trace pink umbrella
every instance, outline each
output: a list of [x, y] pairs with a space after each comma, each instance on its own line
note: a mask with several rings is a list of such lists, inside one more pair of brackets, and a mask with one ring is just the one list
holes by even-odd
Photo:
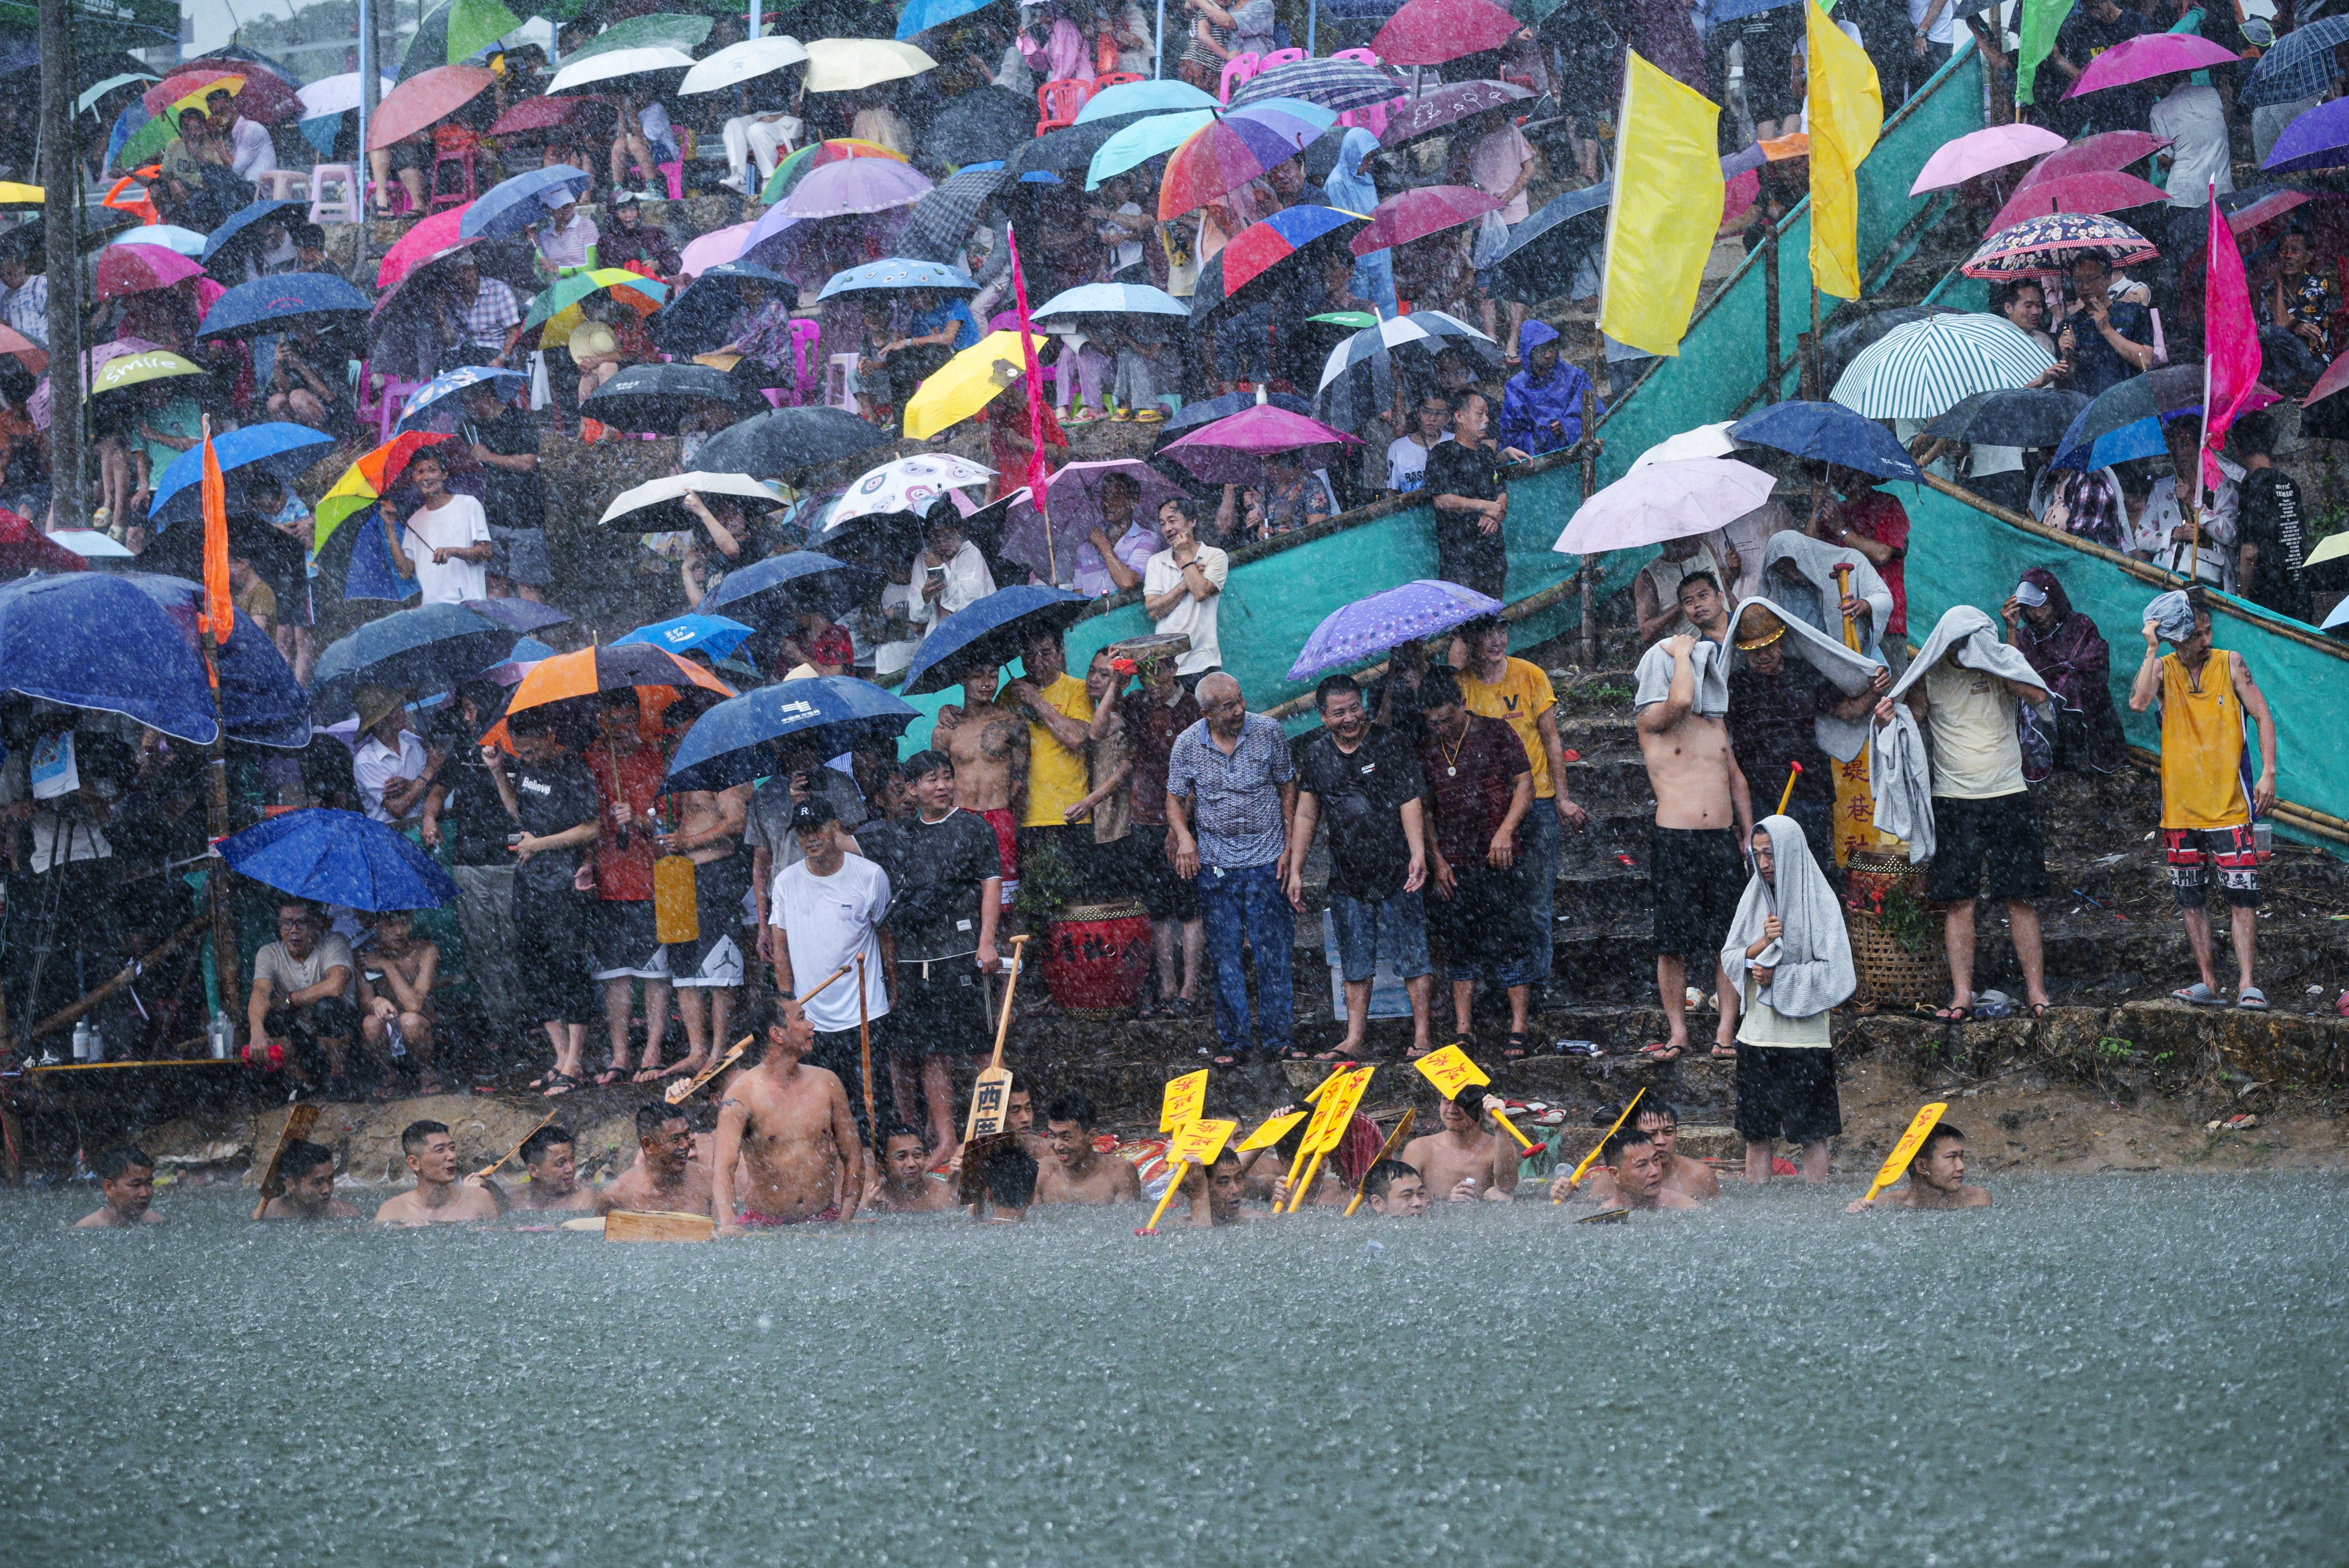
[[1362, 444], [1354, 437], [1311, 418], [1268, 403], [1253, 406], [1188, 433], [1167, 444], [1164, 450], [1196, 477], [1210, 483], [1253, 483], [1263, 476], [1262, 458], [1270, 454], [1292, 452], [1306, 468], [1321, 468], [1342, 454], [1344, 448]]
[[803, 220], [876, 212], [914, 204], [933, 187], [931, 181], [910, 165], [885, 158], [849, 158], [812, 168], [773, 210]]
[[2099, 53], [2080, 74], [2066, 97], [2136, 83], [2155, 77], [2241, 63], [2239, 57], [2216, 42], [2189, 34], [2155, 33], [2129, 38]]
[[1141, 486], [1132, 520], [1148, 529], [1165, 500], [1183, 499], [1184, 492], [1138, 459], [1066, 463], [1046, 481], [1050, 503], [1051, 544], [1048, 551], [1042, 520], [1023, 491], [1010, 505], [1001, 551], [1008, 559], [1027, 564], [1040, 575], [1056, 568], [1069, 586], [1080, 564], [1079, 554], [1093, 528], [1107, 528], [1099, 499], [1102, 480], [1111, 474], [1121, 474]]
[[1657, 462], [1635, 469], [1593, 495], [1578, 508], [1553, 548], [1557, 552], [1582, 555], [1645, 546], [1709, 531], [1760, 508], [1768, 500], [1775, 480], [1760, 469], [1725, 458]]
[[1409, 190], [1379, 203], [1371, 214], [1372, 221], [1348, 242], [1355, 256], [1361, 256], [1473, 222], [1503, 205], [1496, 198], [1469, 186], [1440, 185]]
[[107, 246], [99, 254], [94, 272], [94, 299], [102, 301], [163, 289], [186, 279], [204, 274], [200, 263], [161, 246], [135, 243]]
[[382, 99], [368, 127], [368, 150], [383, 150], [440, 121], [492, 87], [497, 76], [486, 67], [449, 65], [428, 69], [402, 82]]
[[2137, 130], [2117, 130], [2097, 133], [2049, 154], [2024, 174], [2017, 183], [2018, 191], [2044, 181], [2074, 174], [2124, 170], [2147, 157], [2153, 152], [2169, 145], [2169, 139]]
[[2065, 140], [2054, 131], [2031, 124], [2010, 124], [1992, 127], [1960, 137], [1943, 145], [1928, 160], [1914, 183], [1910, 194], [1954, 187], [1973, 177], [2064, 148]]
[[1468, 55], [1500, 47], [1526, 25], [1490, 0], [1406, 0], [1373, 36], [1369, 48], [1382, 61], [1391, 66], [1438, 66]]
[[386, 289], [429, 261], [472, 242], [459, 234], [459, 225], [470, 204], [438, 212], [417, 223], [388, 250], [378, 268], [378, 287]]
[[2137, 177], [2115, 170], [2069, 175], [2018, 191], [1986, 227], [1988, 232], [1996, 232], [2030, 218], [2055, 212], [2107, 213], [2155, 203], [2168, 203], [2168, 192]]
[[686, 245], [681, 253], [683, 276], [695, 277], [713, 267], [737, 259], [756, 225], [756, 222], [746, 222], [701, 235]]

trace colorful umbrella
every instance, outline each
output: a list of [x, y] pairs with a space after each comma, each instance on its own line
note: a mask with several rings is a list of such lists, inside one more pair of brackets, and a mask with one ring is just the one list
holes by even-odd
[[2067, 145], [2060, 134], [2039, 126], [2018, 123], [1995, 126], [1969, 133], [1944, 144], [1929, 158], [1911, 188], [1912, 197], [1931, 191], [1953, 188], [1977, 176], [2045, 154]]
[[377, 287], [387, 290], [421, 266], [473, 242], [460, 232], [470, 203], [463, 207], [444, 210], [417, 222], [388, 249], [378, 267]]
[[363, 292], [336, 274], [299, 273], [264, 276], [225, 291], [216, 299], [203, 319], [198, 340], [243, 337], [286, 330], [288, 323], [298, 318], [344, 316], [356, 320], [367, 316], [374, 304]]
[[1286, 678], [1292, 683], [1304, 682], [1332, 669], [1353, 665], [1405, 644], [1423, 640], [1504, 610], [1502, 603], [1455, 583], [1436, 580], [1417, 580], [1344, 606], [1324, 618], [1307, 640]]
[[158, 349], [116, 356], [107, 362], [88, 384], [86, 399], [164, 378], [205, 375], [204, 369], [175, 353]]
[[2242, 63], [2234, 52], [2215, 42], [2191, 34], [2161, 31], [2128, 37], [2094, 56], [2064, 96], [2070, 97], [2132, 84], [2155, 77]]
[[833, 138], [798, 150], [779, 161], [773, 172], [762, 185], [759, 199], [771, 206], [781, 201], [813, 169], [851, 159], [877, 158], [906, 162], [906, 157], [876, 142], [854, 138]]
[[916, 76], [936, 67], [936, 62], [926, 52], [909, 44], [871, 37], [819, 37], [806, 44], [807, 62], [804, 87], [810, 92], [850, 91]]
[[698, 524], [698, 520], [680, 504], [688, 489], [698, 494], [735, 496], [760, 507], [781, 508], [789, 503], [776, 488], [743, 474], [696, 470], [656, 479], [623, 492], [612, 501], [599, 521], [605, 526], [622, 526], [639, 531], [665, 531]]
[[600, 82], [622, 78], [689, 70], [695, 63], [691, 56], [682, 50], [666, 46], [619, 49], [573, 60], [563, 67], [548, 83], [547, 92], [558, 93]]
[[483, 67], [445, 64], [429, 68], [399, 83], [379, 104], [368, 125], [368, 150], [384, 150], [432, 126], [492, 87], [496, 74]]
[[769, 409], [762, 393], [748, 383], [705, 365], [655, 362], [625, 366], [582, 402], [582, 412], [620, 430], [676, 436], [684, 422], [714, 404], [737, 419]]
[[[1266, 99], [1230, 112], [1199, 109], [1143, 115], [1112, 129], [1106, 119], [1083, 128], [1069, 128], [1081, 138], [1099, 138], [1099, 145], [1084, 161], [1087, 190], [1098, 188], [1102, 181], [1177, 148], [1221, 119], [1259, 122], [1281, 137], [1310, 144], [1335, 123], [1335, 112], [1300, 99]], [[1043, 144], [1040, 139], [1019, 160], [1023, 168], [1035, 164]], [[1072, 151], [1082, 143], [1079, 139], [1069, 143]], [[1064, 134], [1055, 131], [1047, 141]]]
[[46, 192], [44, 187], [11, 181], [0, 181], [0, 210], [25, 211], [46, 205]]
[[1882, 425], [1837, 403], [1794, 400], [1771, 405], [1738, 421], [1729, 432], [1737, 442], [1767, 447], [1810, 460], [1826, 462], [1885, 479], [1920, 485], [1924, 478], [1898, 439]]
[[424, 15], [409, 46], [400, 72], [400, 80], [407, 81], [433, 67], [450, 66], [468, 61], [523, 25], [501, 0], [449, 0]]
[[773, 409], [725, 428], [704, 444], [695, 460], [706, 470], [761, 476], [788, 476], [855, 456], [891, 442], [886, 431], [838, 407], [812, 406]]
[[487, 384], [495, 387], [502, 398], [510, 397], [528, 377], [517, 370], [482, 366], [466, 366], [437, 375], [411, 394], [403, 407], [395, 430], [401, 432], [434, 428], [419, 423], [426, 417], [446, 418], [453, 423], [462, 418], [461, 406], [445, 401], [470, 386]]
[[667, 286], [623, 268], [601, 268], [563, 278], [535, 295], [522, 325], [525, 333], [543, 324], [549, 325], [554, 343], [567, 342], [568, 331], [554, 319], [589, 296], [607, 291], [636, 310], [640, 316], [651, 315], [667, 299]]
[[1075, 124], [1088, 124], [1127, 114], [1146, 113], [1151, 114], [1217, 108], [1217, 100], [1211, 95], [1185, 82], [1171, 78], [1112, 84], [1093, 93], [1075, 118]]
[[88, 559], [71, 549], [57, 536], [45, 532], [28, 518], [0, 508], [0, 578], [17, 578], [35, 573], [75, 573], [88, 570]]
[[615, 646], [642, 644], [677, 654], [699, 649], [714, 661], [724, 659], [745, 639], [753, 634], [754, 627], [724, 616], [687, 614], [640, 627], [613, 641]]
[[1215, 119], [1196, 131], [1171, 153], [1159, 188], [1158, 218], [1168, 222], [1217, 199], [1263, 175], [1267, 170], [1297, 156], [1320, 133], [1285, 130], [1261, 119], [1236, 114]]
[[2336, 46], [2349, 38], [2349, 16], [2333, 15], [2305, 22], [2276, 41], [2262, 55], [2238, 92], [2238, 102], [2247, 108], [2288, 104], [2324, 94], [2339, 73], [2333, 58]]
[[826, 524], [828, 529], [857, 519], [904, 512], [919, 519], [951, 490], [985, 484], [996, 471], [967, 459], [944, 452], [921, 454], [884, 464], [862, 476], [834, 503]]
[[465, 207], [457, 230], [461, 238], [473, 239], [512, 236], [547, 221], [551, 212], [544, 201], [549, 195], [577, 200], [594, 183], [592, 175], [570, 164], [555, 164], [531, 170], [496, 184]]
[[208, 244], [208, 236], [176, 225], [167, 224], [138, 225], [113, 237], [116, 244], [153, 245], [187, 257], [202, 258]]
[[2100, 256], [2116, 268], [2157, 259], [2159, 253], [2143, 234], [2113, 218], [2094, 214], [2056, 213], [2030, 219], [1991, 233], [1960, 269], [1966, 276], [2008, 281], [2027, 277], [2060, 277], [2066, 274], [2074, 259], [2085, 255]]
[[1047, 480], [1050, 520], [1050, 542], [1043, 519], [1024, 490], [1009, 504], [1000, 550], [1006, 559], [1028, 566], [1041, 579], [1057, 569], [1060, 585], [1068, 585], [1075, 577], [1079, 552], [1094, 529], [1107, 526], [1101, 502], [1102, 483], [1112, 475], [1120, 475], [1140, 487], [1132, 519], [1148, 527], [1165, 500], [1185, 499], [1185, 492], [1137, 458], [1065, 463]]
[[354, 461], [314, 508], [314, 550], [323, 546], [343, 521], [374, 504], [395, 485], [418, 450], [453, 438], [447, 433], [413, 431], [396, 435], [392, 440], [367, 452]]
[[680, 253], [682, 274], [688, 278], [699, 277], [719, 267], [736, 263], [750, 234], [757, 225], [755, 222], [745, 222], [704, 234], [688, 243]]
[[610, 100], [599, 95], [579, 94], [555, 98], [532, 97], [514, 101], [490, 127], [487, 135], [495, 138], [529, 135], [561, 129], [591, 111], [610, 111]]
[[1365, 219], [1330, 208], [1309, 205], [1286, 208], [1268, 218], [1241, 230], [1203, 268], [1192, 299], [1192, 319], [1199, 320], [1231, 304], [1248, 301], [1276, 290], [1298, 259], [1325, 253], [1346, 255], [1345, 242], [1363, 226]]
[[1361, 256], [1475, 222], [1486, 212], [1498, 211], [1502, 203], [1495, 197], [1471, 186], [1440, 185], [1410, 190], [1379, 202], [1369, 224], [1348, 242], [1354, 255]]
[[807, 52], [798, 40], [783, 35], [736, 42], [698, 61], [683, 79], [678, 91], [683, 95], [693, 95], [728, 88], [807, 60]]
[[788, 193], [776, 210], [802, 220], [870, 213], [912, 205], [933, 187], [929, 180], [906, 163], [878, 158], [852, 158], [812, 168]]
[[150, 116], [169, 121], [168, 138], [178, 135], [177, 112], [185, 107], [204, 108], [210, 93], [224, 89], [237, 99], [240, 116], [265, 124], [284, 123], [299, 118], [302, 106], [294, 88], [279, 76], [241, 61], [233, 65], [216, 62], [195, 65], [170, 76], [144, 91], [140, 101]]
[[921, 714], [914, 706], [867, 681], [843, 676], [820, 676], [771, 685], [713, 707], [700, 716], [670, 756], [667, 785], [671, 791], [723, 789], [750, 783], [775, 771], [777, 742], [823, 758], [895, 741]]
[[[625, 689], [682, 694], [698, 690], [720, 699], [736, 696], [732, 688], [694, 664], [657, 647], [643, 644], [616, 644], [544, 658], [531, 668], [512, 692], [506, 707], [506, 717], [523, 710]], [[483, 738], [485, 744], [503, 741], [504, 718]]]
[[1300, 99], [1340, 112], [1392, 102], [1408, 91], [1407, 85], [1372, 66], [1348, 59], [1315, 58], [1278, 67], [1254, 77], [1233, 91], [1228, 107], [1237, 108], [1266, 99], [1279, 98]]
[[1933, 418], [1975, 393], [2021, 387], [2037, 379], [2054, 362], [2040, 343], [1999, 315], [1947, 313], [1896, 326], [1856, 355], [1833, 385], [1829, 398], [1868, 418]]
[[12, 328], [0, 325], [0, 354], [13, 355], [27, 372], [36, 377], [44, 375], [48, 364], [49, 356], [47, 349]]
[[157, 245], [110, 245], [99, 253], [94, 272], [94, 298], [99, 302], [168, 288], [186, 279], [202, 276], [202, 267], [191, 258]]
[[2343, 150], [2349, 147], [2349, 98], [2334, 98], [2298, 115], [2277, 138], [2261, 167], [2268, 172], [2284, 172], [2334, 167], [2349, 161]]
[[2160, 188], [2137, 177], [2117, 170], [2069, 175], [2018, 191], [1986, 227], [1992, 232], [2007, 229], [2035, 216], [2063, 213], [2109, 213], [2141, 206], [2168, 203], [2168, 194]]
[[1375, 34], [1368, 47], [1384, 63], [1401, 66], [1438, 66], [1464, 57], [1501, 47], [1525, 26], [1490, 0], [1407, 0]]
[[1654, 463], [1630, 471], [1582, 502], [1552, 548], [1558, 552], [1581, 555], [1642, 547], [1712, 531], [1765, 504], [1775, 483], [1770, 474], [1746, 464], [1723, 458]]
[[398, 830], [356, 811], [313, 807], [285, 813], [221, 840], [217, 851], [232, 872], [296, 898], [314, 899], [368, 913], [443, 907], [460, 896], [456, 882], [430, 856]]
[[1391, 149], [1438, 133], [1460, 134], [1458, 128], [1481, 117], [1515, 112], [1515, 106], [1534, 97], [1530, 89], [1511, 83], [1489, 80], [1473, 80], [1433, 88], [1422, 96], [1408, 100], [1391, 119], [1379, 138], [1381, 147]]
[[1268, 403], [1254, 406], [1189, 432], [1166, 444], [1161, 450], [1199, 479], [1211, 483], [1253, 483], [1262, 476], [1264, 456], [1290, 452], [1307, 468], [1322, 468], [1340, 458], [1347, 447], [1361, 445], [1359, 438], [1316, 420]]
[[2170, 144], [2169, 139], [2136, 129], [2100, 132], [2052, 152], [2031, 168], [2017, 182], [2017, 191], [2048, 181], [2079, 173], [2125, 170]]
[[[84, 351], [82, 356], [82, 374], [86, 397], [88, 386], [98, 368], [116, 357], [160, 351], [158, 346], [142, 339], [129, 336], [97, 345]], [[52, 386], [45, 375], [29, 397], [26, 412], [36, 428], [46, 429], [50, 425]]]
[[[1024, 374], [1026, 360], [1019, 334], [1014, 329], [992, 333], [979, 343], [960, 352], [919, 385], [904, 409], [904, 430], [907, 439], [923, 439], [972, 417]], [[1050, 339], [1030, 335], [1033, 351], [1040, 355], [1050, 347]]]

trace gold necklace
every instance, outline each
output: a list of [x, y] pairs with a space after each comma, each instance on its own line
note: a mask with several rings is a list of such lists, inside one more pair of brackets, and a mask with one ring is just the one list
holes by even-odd
[[[1459, 740], [1454, 744], [1445, 758], [1447, 778], [1454, 778], [1457, 776], [1456, 760], [1468, 735], [1468, 728], [1464, 724]], [[1439, 747], [1443, 744], [1439, 739]]]

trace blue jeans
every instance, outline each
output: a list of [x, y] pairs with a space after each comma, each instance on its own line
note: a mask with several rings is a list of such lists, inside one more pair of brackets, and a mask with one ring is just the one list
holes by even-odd
[[1554, 961], [1555, 933], [1554, 897], [1561, 830], [1554, 799], [1536, 799], [1528, 813], [1521, 862], [1525, 877], [1526, 910], [1528, 930], [1523, 962], [1509, 974], [1506, 984], [1540, 985], [1549, 977]]
[[1372, 980], [1381, 953], [1393, 964], [1396, 973], [1405, 980], [1431, 974], [1423, 894], [1416, 891], [1397, 892], [1383, 900], [1359, 899], [1332, 891], [1329, 896], [1344, 981], [1358, 984]]
[[1254, 948], [1257, 985], [1257, 1029], [1265, 1053], [1275, 1056], [1291, 1046], [1294, 1007], [1292, 968], [1294, 915], [1275, 873], [1274, 862], [1253, 867], [1220, 868], [1202, 864], [1196, 880], [1201, 915], [1215, 975], [1215, 1025], [1223, 1052], [1244, 1059], [1249, 1051], [1248, 1005], [1243, 958], [1243, 943]]

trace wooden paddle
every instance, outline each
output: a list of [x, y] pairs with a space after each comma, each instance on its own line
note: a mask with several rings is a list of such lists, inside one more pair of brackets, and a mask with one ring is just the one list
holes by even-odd
[[[1333, 1065], [1323, 1079], [1303, 1097], [1303, 1103], [1317, 1107], [1322, 1097], [1341, 1079], [1349, 1078], [1354, 1070], [1355, 1064], [1340, 1062]], [[1301, 1138], [1299, 1149], [1286, 1174], [1287, 1183], [1292, 1191], [1296, 1190], [1298, 1180], [1308, 1155], [1308, 1139]], [[1285, 1134], [1286, 1128], [1281, 1134], [1276, 1134], [1273, 1142]]]
[[1880, 1191], [1899, 1180], [1921, 1145], [1947, 1109], [1946, 1102], [1932, 1102], [1920, 1109], [1878, 1172], [1862, 1202], [1871, 1202]]
[[1785, 812], [1795, 783], [1805, 770], [1799, 760], [1790, 762], [1789, 777], [1777, 806], [1775, 814], [1783, 816]]
[[1179, 1130], [1167, 1152], [1173, 1174], [1147, 1224], [1134, 1233], [1138, 1235], [1154, 1234], [1160, 1220], [1194, 1164], [1205, 1169], [1212, 1167], [1238, 1124], [1227, 1119], [1195, 1119]]
[[516, 1155], [531, 1137], [554, 1120], [556, 1109], [550, 1109], [546, 1116], [503, 1154], [474, 1173], [474, 1179], [485, 1181]]
[[1376, 1068], [1368, 1065], [1347, 1074], [1347, 1080], [1321, 1097], [1300, 1144], [1300, 1155], [1309, 1155], [1300, 1181], [1292, 1181], [1287, 1212], [1297, 1212], [1316, 1179], [1322, 1159], [1340, 1144]]
[[859, 1009], [859, 1026], [864, 1102], [866, 1114], [866, 1129], [876, 1161], [882, 1157], [882, 1140], [875, 1110], [864, 958], [860, 952], [856, 959]]
[[977, 1138], [994, 1135], [1005, 1130], [1012, 1074], [1003, 1067], [1003, 1055], [1019, 977], [1022, 968], [1021, 948], [1030, 939], [1025, 934], [1011, 938], [1011, 965], [989, 1066], [978, 1075], [963, 1138], [966, 1145]]
[[[1384, 1141], [1372, 1165], [1393, 1157], [1406, 1139], [1415, 1120], [1416, 1108], [1406, 1108], [1401, 1119]], [[1364, 1200], [1371, 1169], [1367, 1168], [1341, 1217], [1351, 1217]]]
[[321, 1108], [312, 1102], [295, 1105], [290, 1111], [273, 1152], [264, 1169], [259, 1189], [261, 1196], [251, 1217], [254, 1221], [262, 1220], [268, 1203], [284, 1191], [279, 1169], [284, 1156], [294, 1142], [306, 1140], [316, 1121]]
[[[1445, 1099], [1454, 1099], [1464, 1088], [1490, 1086], [1490, 1078], [1457, 1045], [1446, 1047], [1415, 1061], [1413, 1065]], [[1483, 1109], [1520, 1145], [1520, 1160], [1533, 1157], [1547, 1149], [1547, 1142], [1536, 1143], [1526, 1139], [1505, 1115], [1499, 1099], [1487, 1095]]]
[[[1589, 1167], [1599, 1156], [1609, 1140], [1623, 1126], [1644, 1094], [1644, 1086], [1637, 1091], [1615, 1122], [1578, 1165], [1568, 1181], [1569, 1188], [1578, 1186]], [[1554, 1203], [1562, 1203], [1563, 1200], [1562, 1196], [1552, 1199]]]
[[745, 1053], [753, 1037], [747, 1035], [710, 1066], [690, 1079], [672, 1081], [664, 1090], [664, 1100], [670, 1105], [680, 1105], [716, 1076], [738, 1060]]

